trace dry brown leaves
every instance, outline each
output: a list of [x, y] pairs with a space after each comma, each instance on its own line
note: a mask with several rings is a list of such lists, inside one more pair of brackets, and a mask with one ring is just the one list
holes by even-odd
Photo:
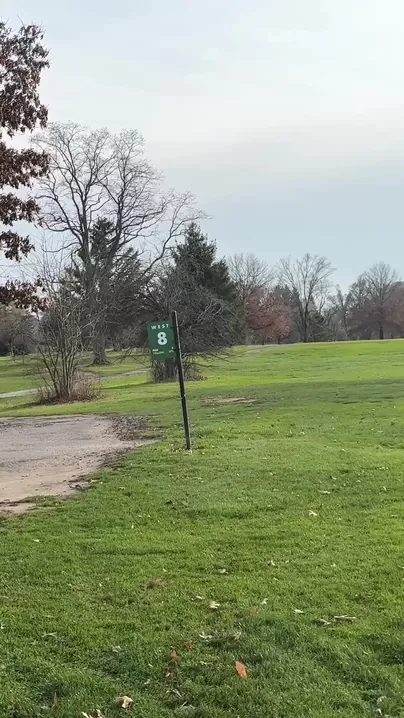
[[235, 665], [235, 669], [237, 673], [241, 678], [246, 679], [247, 679], [247, 671], [245, 666], [242, 662], [238, 661], [236, 661]]

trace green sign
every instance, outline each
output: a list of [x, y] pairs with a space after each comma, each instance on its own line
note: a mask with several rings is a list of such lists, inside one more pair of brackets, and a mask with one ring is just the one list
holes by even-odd
[[165, 360], [175, 357], [175, 348], [174, 333], [172, 323], [168, 321], [147, 322], [148, 339], [152, 357], [155, 360]]

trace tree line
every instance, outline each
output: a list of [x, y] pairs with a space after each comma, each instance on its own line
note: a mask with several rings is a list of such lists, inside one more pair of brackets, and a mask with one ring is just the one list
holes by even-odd
[[[36, 275], [32, 281], [13, 279], [0, 286], [0, 353], [37, 352], [46, 370], [54, 396], [62, 400], [72, 396], [81, 351], [91, 351], [95, 365], [108, 362], [107, 348], [127, 350], [146, 346], [146, 321], [167, 318], [173, 309], [178, 311], [187, 375], [198, 376], [198, 358], [219, 353], [236, 344], [248, 342], [307, 342], [404, 336], [404, 285], [396, 271], [382, 262], [364, 271], [346, 292], [332, 284], [334, 270], [326, 257], [305, 254], [301, 259], [284, 258], [275, 268], [250, 253], [218, 258], [217, 245], [200, 228], [204, 217], [191, 194], [164, 190], [163, 176], [146, 158], [143, 138], [137, 130], [125, 130], [115, 135], [106, 129], [92, 130], [73, 123], [48, 123], [47, 108], [41, 103], [38, 92], [41, 75], [49, 64], [41, 30], [32, 24], [14, 32], [0, 22], [0, 250], [7, 260], [19, 262], [33, 251], [32, 240], [18, 231], [20, 221], [35, 223], [44, 233], [44, 251], [37, 251]], [[152, 366], [156, 381], [174, 377], [175, 363], [169, 361]], [[22, 132], [33, 134], [29, 148], [17, 149], [9, 141]], [[58, 237], [57, 252], [47, 246], [50, 238]]]

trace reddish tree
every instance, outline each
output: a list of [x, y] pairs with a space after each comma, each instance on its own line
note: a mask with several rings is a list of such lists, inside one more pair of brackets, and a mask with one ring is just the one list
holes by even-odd
[[281, 340], [288, 336], [290, 332], [289, 319], [289, 312], [288, 308], [280, 297], [274, 292], [265, 288], [259, 288], [250, 294], [246, 300], [245, 305], [247, 321], [256, 338], [262, 342], [277, 340], [279, 344]]
[[[17, 133], [32, 132], [36, 126], [45, 127], [47, 120], [47, 108], [40, 102], [38, 91], [42, 70], [48, 66], [48, 52], [42, 45], [43, 33], [36, 25], [23, 26], [15, 34], [5, 24], [0, 22], [0, 249], [8, 260], [19, 261], [33, 249], [30, 238], [10, 229], [16, 221], [25, 221], [31, 223], [38, 219], [39, 208], [35, 200], [27, 196], [23, 197], [3, 189], [8, 187], [17, 190], [21, 188], [30, 188], [34, 179], [46, 175], [48, 168], [48, 159], [46, 154], [29, 149], [17, 150], [5, 142], [4, 135], [13, 138]], [[0, 287], [0, 305], [13, 303], [22, 308], [38, 304], [37, 285], [9, 281]]]

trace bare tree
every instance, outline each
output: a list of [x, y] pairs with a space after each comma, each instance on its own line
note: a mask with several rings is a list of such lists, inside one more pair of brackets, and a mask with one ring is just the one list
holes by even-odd
[[48, 177], [42, 180], [39, 196], [45, 225], [49, 230], [62, 233], [70, 238], [72, 251], [79, 257], [83, 267], [83, 281], [89, 311], [100, 319], [92, 322], [94, 363], [106, 363], [105, 331], [100, 304], [102, 278], [93, 260], [92, 241], [94, 226], [102, 217], [109, 225], [108, 252], [104, 259], [103, 268], [107, 277], [116, 259], [129, 245], [135, 246], [142, 261], [145, 275], [162, 258], [173, 240], [181, 235], [186, 225], [202, 215], [195, 209], [193, 197], [188, 193], [178, 195], [171, 191], [164, 193], [162, 189], [162, 175], [145, 159], [143, 138], [136, 130], [126, 130], [115, 136], [105, 129], [90, 131], [78, 125], [70, 124], [51, 124], [48, 131], [36, 137], [35, 144], [49, 156], [50, 165]]
[[241, 299], [243, 303], [256, 291], [270, 285], [272, 280], [272, 274], [268, 265], [264, 260], [260, 260], [257, 256], [252, 253], [242, 254], [244, 253], [236, 253], [227, 259], [227, 263], [232, 281], [234, 282], [238, 289]]
[[327, 299], [330, 287], [330, 277], [334, 270], [328, 260], [324, 257], [306, 253], [302, 259], [293, 261], [289, 258], [280, 260], [279, 271], [279, 281], [287, 287], [291, 294], [292, 308], [296, 324], [303, 342], [308, 342], [311, 317], [317, 312], [321, 312]]
[[42, 284], [45, 295], [44, 309], [35, 313], [37, 324], [35, 333], [36, 351], [39, 359], [36, 370], [41, 380], [41, 398], [46, 400], [69, 401], [76, 398], [79, 362], [82, 349], [82, 333], [86, 328], [86, 323], [89, 319], [81, 298], [64, 285], [64, 275], [66, 268], [65, 259], [60, 255], [55, 255], [44, 251], [37, 261], [37, 266], [42, 278]]
[[374, 320], [377, 325], [380, 339], [384, 339], [386, 326], [388, 322], [394, 321], [394, 314], [396, 307], [396, 292], [399, 281], [398, 273], [388, 265], [383, 262], [376, 263], [364, 274], [364, 278], [367, 288], [369, 298], [372, 308], [372, 312]]
[[385, 263], [381, 262], [374, 265], [360, 276], [352, 286], [350, 290], [351, 299], [349, 313], [350, 330], [355, 336], [371, 338], [372, 334], [376, 333], [379, 339], [384, 339], [386, 330], [401, 333], [403, 324], [403, 285], [397, 272]]
[[329, 297], [327, 313], [329, 321], [333, 326], [336, 338], [341, 339], [341, 338], [348, 339], [350, 330], [349, 323], [349, 316], [352, 300], [352, 293], [350, 290], [345, 294], [337, 284], [336, 289], [336, 294]]

